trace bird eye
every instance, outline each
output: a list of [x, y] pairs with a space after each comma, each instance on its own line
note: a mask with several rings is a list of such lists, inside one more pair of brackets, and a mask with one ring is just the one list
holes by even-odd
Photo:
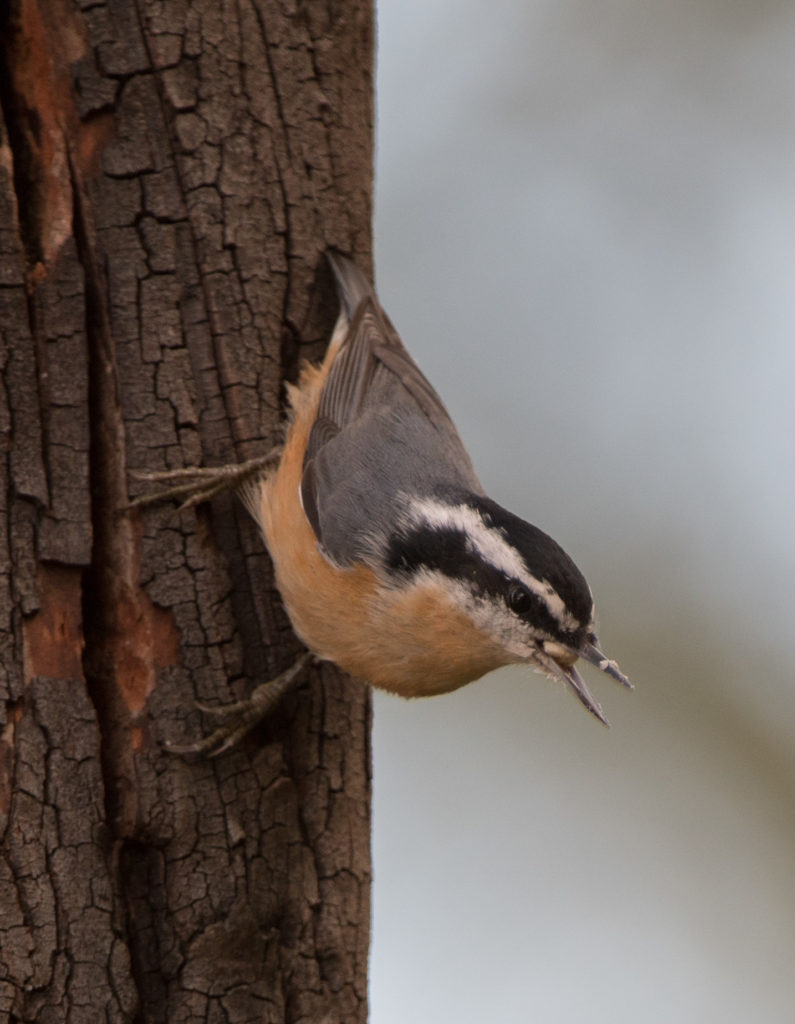
[[515, 584], [510, 587], [508, 592], [507, 601], [509, 608], [514, 612], [518, 614], [523, 614], [530, 610], [532, 602], [531, 595], [524, 587]]

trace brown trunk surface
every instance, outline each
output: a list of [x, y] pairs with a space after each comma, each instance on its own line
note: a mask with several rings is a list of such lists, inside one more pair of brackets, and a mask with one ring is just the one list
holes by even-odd
[[255, 529], [230, 496], [188, 513], [126, 511], [129, 471], [234, 461], [263, 453], [280, 438], [284, 379], [294, 379], [300, 358], [320, 355], [337, 309], [321, 253], [332, 244], [367, 264], [371, 242], [373, 12], [369, 0], [243, 0], [10, 0], [0, 5], [0, 709], [0, 1019], [29, 1022], [365, 1022], [370, 880], [370, 703], [365, 689], [326, 665], [238, 748], [214, 760], [185, 761], [163, 751], [164, 741], [195, 739], [208, 724], [193, 702], [226, 703], [289, 664], [299, 650], [274, 589], [270, 563]]

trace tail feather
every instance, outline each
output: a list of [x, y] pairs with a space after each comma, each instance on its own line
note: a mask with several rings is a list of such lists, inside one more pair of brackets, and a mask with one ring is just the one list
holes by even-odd
[[349, 320], [352, 320], [357, 310], [364, 299], [371, 298], [377, 303], [373, 287], [362, 272], [352, 261], [333, 250], [326, 250], [326, 256], [333, 272], [340, 300], [344, 307]]

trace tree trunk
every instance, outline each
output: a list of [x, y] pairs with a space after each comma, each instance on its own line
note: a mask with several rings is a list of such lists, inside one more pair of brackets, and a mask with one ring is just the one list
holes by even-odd
[[194, 702], [226, 703], [287, 666], [300, 650], [278, 599], [269, 560], [253, 525], [230, 496], [186, 513], [128, 511], [128, 471], [236, 461], [263, 453], [280, 440], [284, 379], [295, 379], [300, 358], [320, 355], [337, 311], [331, 281], [320, 253], [331, 244], [369, 265], [371, 208], [373, 16], [369, 0], [242, 0], [7, 0], [0, 6], [0, 419], [3, 443], [0, 488], [0, 1019], [27, 1022], [365, 1022], [369, 924], [370, 697], [363, 687], [326, 665], [239, 746], [216, 759], [187, 761], [164, 751], [164, 742], [196, 739], [209, 724]]

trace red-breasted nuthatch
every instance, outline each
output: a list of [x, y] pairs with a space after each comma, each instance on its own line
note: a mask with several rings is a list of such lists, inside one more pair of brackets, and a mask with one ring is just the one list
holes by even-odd
[[[291, 415], [276, 471], [262, 472], [262, 461], [224, 470], [262, 531], [275, 568], [276, 581], [295, 631], [311, 652], [375, 686], [408, 697], [446, 693], [506, 664], [523, 663], [565, 684], [596, 717], [608, 724], [574, 664], [581, 657], [627, 687], [630, 682], [597, 646], [592, 595], [580, 570], [553, 539], [486, 496], [456, 429], [441, 400], [408, 353], [365, 277], [348, 258], [328, 253], [341, 300], [341, 312], [322, 364], [304, 367], [297, 386], [289, 386]], [[180, 472], [158, 476], [173, 480]]]

